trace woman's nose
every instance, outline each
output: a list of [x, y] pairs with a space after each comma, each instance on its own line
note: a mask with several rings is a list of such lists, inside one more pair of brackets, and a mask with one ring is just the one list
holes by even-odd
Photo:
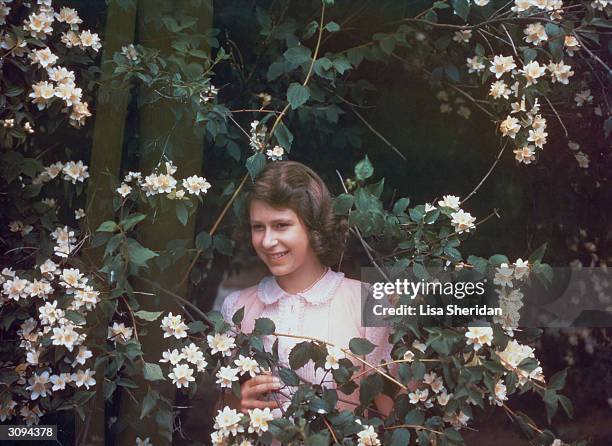
[[274, 247], [277, 243], [274, 232], [269, 230], [267, 230], [264, 235], [262, 242], [263, 247], [267, 249]]

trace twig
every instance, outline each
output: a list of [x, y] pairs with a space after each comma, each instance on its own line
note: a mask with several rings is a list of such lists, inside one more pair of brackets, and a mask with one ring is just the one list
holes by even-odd
[[517, 51], [513, 41], [505, 25], [503, 24], [501, 25], [507, 35], [512, 47], [515, 54], [518, 59], [520, 59], [520, 58]]
[[585, 43], [578, 35], [574, 30], [571, 34], [579, 41], [581, 45], [589, 54], [592, 57], [598, 62], [607, 70], [609, 75], [612, 75], [612, 69], [602, 60], [595, 54], [591, 51]]
[[334, 444], [339, 444], [338, 440], [332, 427], [327, 420], [326, 417], [322, 417], [323, 421], [330, 432], [333, 438], [334, 442]]
[[188, 306], [207, 322], [210, 326], [214, 326], [214, 323], [210, 320], [206, 314], [195, 305], [190, 302], [181, 296], [171, 291], [166, 289], [155, 283], [145, 278], [141, 277], [140, 280], [172, 297], [176, 299], [184, 305]]
[[447, 85], [467, 98], [476, 106], [487, 115], [491, 118], [494, 119], [497, 117], [494, 115], [489, 111], [481, 105], [478, 102], [478, 101], [469, 94], [458, 87], [454, 85], [449, 83]]
[[386, 427], [383, 429], [388, 430], [389, 430], [401, 428], [412, 428], [416, 430], [425, 430], [440, 435], [444, 435], [444, 433], [427, 427], [418, 425], [410, 424], [401, 424], [403, 425], [398, 425]]
[[567, 129], [562, 120], [556, 109], [546, 95], [543, 96], [555, 114], [564, 131], [565, 136], [567, 139], [568, 135], [569, 137]]
[[405, 156], [389, 141], [368, 122], [358, 111], [351, 107], [352, 110], [355, 115], [367, 126], [369, 130], [377, 136], [390, 148], [399, 156], [405, 161], [407, 160]]
[[460, 203], [461, 205], [464, 203], [475, 194], [490, 175], [495, 167], [499, 161], [508, 143], [508, 139], [506, 139], [499, 152], [495, 160], [488, 171], [482, 179], [478, 184]]
[[272, 113], [277, 114], [281, 113], [275, 110], [267, 109], [262, 109], [264, 108], [260, 109], [243, 109], [231, 110], [230, 109], [231, 113], [236, 113], [253, 112], [258, 113], [256, 112], [263, 113]]

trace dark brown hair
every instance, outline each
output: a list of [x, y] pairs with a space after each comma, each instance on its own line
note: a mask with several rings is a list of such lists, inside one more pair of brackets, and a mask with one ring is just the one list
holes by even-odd
[[332, 197], [324, 182], [312, 169], [301, 163], [293, 161], [276, 161], [268, 164], [247, 190], [245, 205], [245, 215], [236, 235], [240, 242], [247, 242], [250, 247], [250, 226], [249, 215], [251, 203], [255, 200], [261, 201], [273, 207], [280, 208], [289, 208], [293, 210], [307, 228], [311, 245], [323, 265], [333, 266], [337, 263], [344, 248], [345, 230], [346, 224], [335, 217], [332, 207]]

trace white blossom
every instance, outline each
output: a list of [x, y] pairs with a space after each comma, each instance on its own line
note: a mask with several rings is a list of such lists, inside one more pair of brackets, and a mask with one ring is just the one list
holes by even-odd
[[45, 371], [40, 374], [34, 374], [28, 381], [30, 385], [25, 389], [31, 391], [30, 398], [31, 400], [35, 400], [40, 397], [45, 397], [50, 389], [51, 388], [51, 384], [48, 371]]
[[324, 366], [326, 370], [334, 369], [334, 370], [339, 368], [339, 360], [345, 358], [344, 352], [337, 346], [333, 346], [327, 345], [327, 352], [326, 361]]
[[474, 350], [477, 351], [486, 344], [490, 346], [493, 339], [493, 332], [492, 328], [488, 327], [468, 327], [465, 336], [467, 338], [466, 345], [473, 345]]
[[256, 360], [239, 354], [239, 358], [234, 361], [234, 363], [239, 369], [241, 375], [248, 373], [251, 377], [255, 377], [260, 371], [260, 367]]
[[89, 368], [84, 371], [81, 369], [77, 370], [77, 372], [72, 374], [72, 379], [76, 386], [79, 387], [83, 386], [87, 389], [96, 384], [96, 380], [92, 377], [97, 372], [93, 371], [92, 372]]
[[227, 333], [216, 333], [214, 336], [210, 335], [207, 336], [207, 341], [211, 349], [211, 355], [221, 352], [223, 356], [231, 356], [231, 349], [235, 347], [235, 339]]
[[452, 195], [445, 195], [442, 200], [438, 201], [438, 205], [441, 207], [446, 207], [450, 208], [454, 210], [459, 210], [460, 204], [460, 198], [456, 196]]
[[364, 426], [364, 429], [357, 434], [358, 438], [358, 446], [380, 446], [381, 444], [380, 439], [379, 441], [378, 435], [373, 426]]
[[248, 433], [255, 433], [259, 435], [264, 432], [268, 431], [268, 422], [273, 420], [274, 418], [271, 412], [270, 408], [261, 409], [257, 408], [252, 410], [248, 410], [249, 418], [249, 424]]
[[242, 415], [238, 414], [236, 410], [227, 406], [222, 409], [224, 410], [219, 410], [215, 420], [214, 428], [218, 430], [220, 435], [226, 437], [230, 435], [230, 434], [235, 435], [240, 432], [244, 432], [244, 428], [239, 424], [242, 418]]
[[471, 214], [460, 209], [460, 210], [451, 214], [451, 223], [455, 229], [457, 233], [470, 232], [470, 230], [475, 228], [474, 223], [476, 219], [470, 215]]
[[238, 378], [239, 369], [227, 366], [219, 368], [221, 369], [216, 373], [217, 382], [222, 388], [224, 387], [231, 388], [233, 382], [238, 381], [239, 377]]
[[185, 387], [189, 387], [189, 382], [195, 381], [195, 377], [193, 377], [193, 370], [188, 365], [184, 364], [179, 364], [174, 367], [171, 373], [167, 376], [172, 379], [173, 384], [177, 385], [177, 388]]

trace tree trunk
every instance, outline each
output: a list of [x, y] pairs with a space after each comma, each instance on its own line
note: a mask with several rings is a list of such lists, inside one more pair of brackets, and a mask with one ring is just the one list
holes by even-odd
[[[141, 139], [140, 156], [140, 171], [147, 175], [159, 164], [164, 155], [173, 160], [178, 169], [176, 176], [180, 178], [201, 174], [204, 145], [203, 138], [195, 136], [193, 128], [195, 120], [188, 104], [182, 104], [174, 100], [162, 98], [151, 104], [145, 104], [139, 108], [139, 134]], [[161, 15], [170, 15], [178, 7], [189, 17], [198, 17], [195, 33], [205, 33], [212, 25], [212, 2], [206, 2], [205, 6], [195, 8], [186, 2], [178, 5], [166, 0], [140, 0], [138, 6], [138, 29], [139, 41], [143, 46], [158, 49], [165, 57], [174, 51], [171, 46], [173, 35], [158, 21]], [[188, 240], [192, 247], [195, 234], [195, 218], [191, 218], [185, 226], [178, 221], [172, 205], [164, 212], [158, 210], [154, 224], [143, 226], [139, 232], [140, 243], [155, 251], [165, 250], [169, 241], [179, 239]], [[152, 261], [150, 275], [163, 288], [170, 289], [182, 296], [187, 296], [188, 282], [176, 287], [188, 267], [188, 258], [184, 258], [160, 271]], [[144, 430], [154, 446], [170, 444], [172, 437], [172, 418], [155, 409], [137, 428]], [[135, 289], [156, 294], [139, 300], [143, 310], [181, 313], [181, 308], [176, 301], [136, 279], [133, 284]], [[157, 364], [164, 350], [169, 348], [169, 342], [163, 338], [161, 330], [157, 323], [151, 324], [146, 337], [141, 337], [145, 361]], [[121, 402], [120, 419], [127, 417], [138, 419], [140, 408], [132, 399], [123, 397]], [[154, 388], [163, 396], [173, 403], [177, 389], [168, 381], [157, 381]], [[140, 376], [135, 380], [140, 387], [131, 393], [141, 402], [151, 385]], [[135, 432], [126, 432], [119, 435], [118, 444], [133, 446], [135, 438]], [[182, 106], [182, 116], [179, 120], [171, 110]], [[149, 91], [143, 89], [140, 94], [149, 95]]]
[[[134, 40], [136, 17], [136, 7], [122, 8], [118, 2], [112, 1], [108, 6], [102, 61], [102, 83], [97, 96], [93, 139], [89, 167], [90, 177], [88, 181], [86, 216], [88, 225], [93, 231], [104, 221], [113, 218], [112, 202], [115, 191], [109, 186], [116, 183], [120, 172], [129, 93], [127, 89], [123, 91], [112, 90], [107, 80], [112, 74], [112, 67], [104, 62], [112, 61], [113, 54]], [[105, 405], [103, 387], [105, 370], [99, 367], [96, 371], [96, 396], [90, 401], [86, 418], [83, 423], [77, 415], [76, 444], [89, 445], [105, 445]], [[102, 265], [103, 249], [89, 249], [86, 253], [92, 265]], [[89, 340], [104, 344], [106, 339], [97, 339], [92, 335]], [[108, 320], [98, 320], [97, 323], [108, 325]], [[103, 313], [98, 311], [100, 318], [104, 319]]]

